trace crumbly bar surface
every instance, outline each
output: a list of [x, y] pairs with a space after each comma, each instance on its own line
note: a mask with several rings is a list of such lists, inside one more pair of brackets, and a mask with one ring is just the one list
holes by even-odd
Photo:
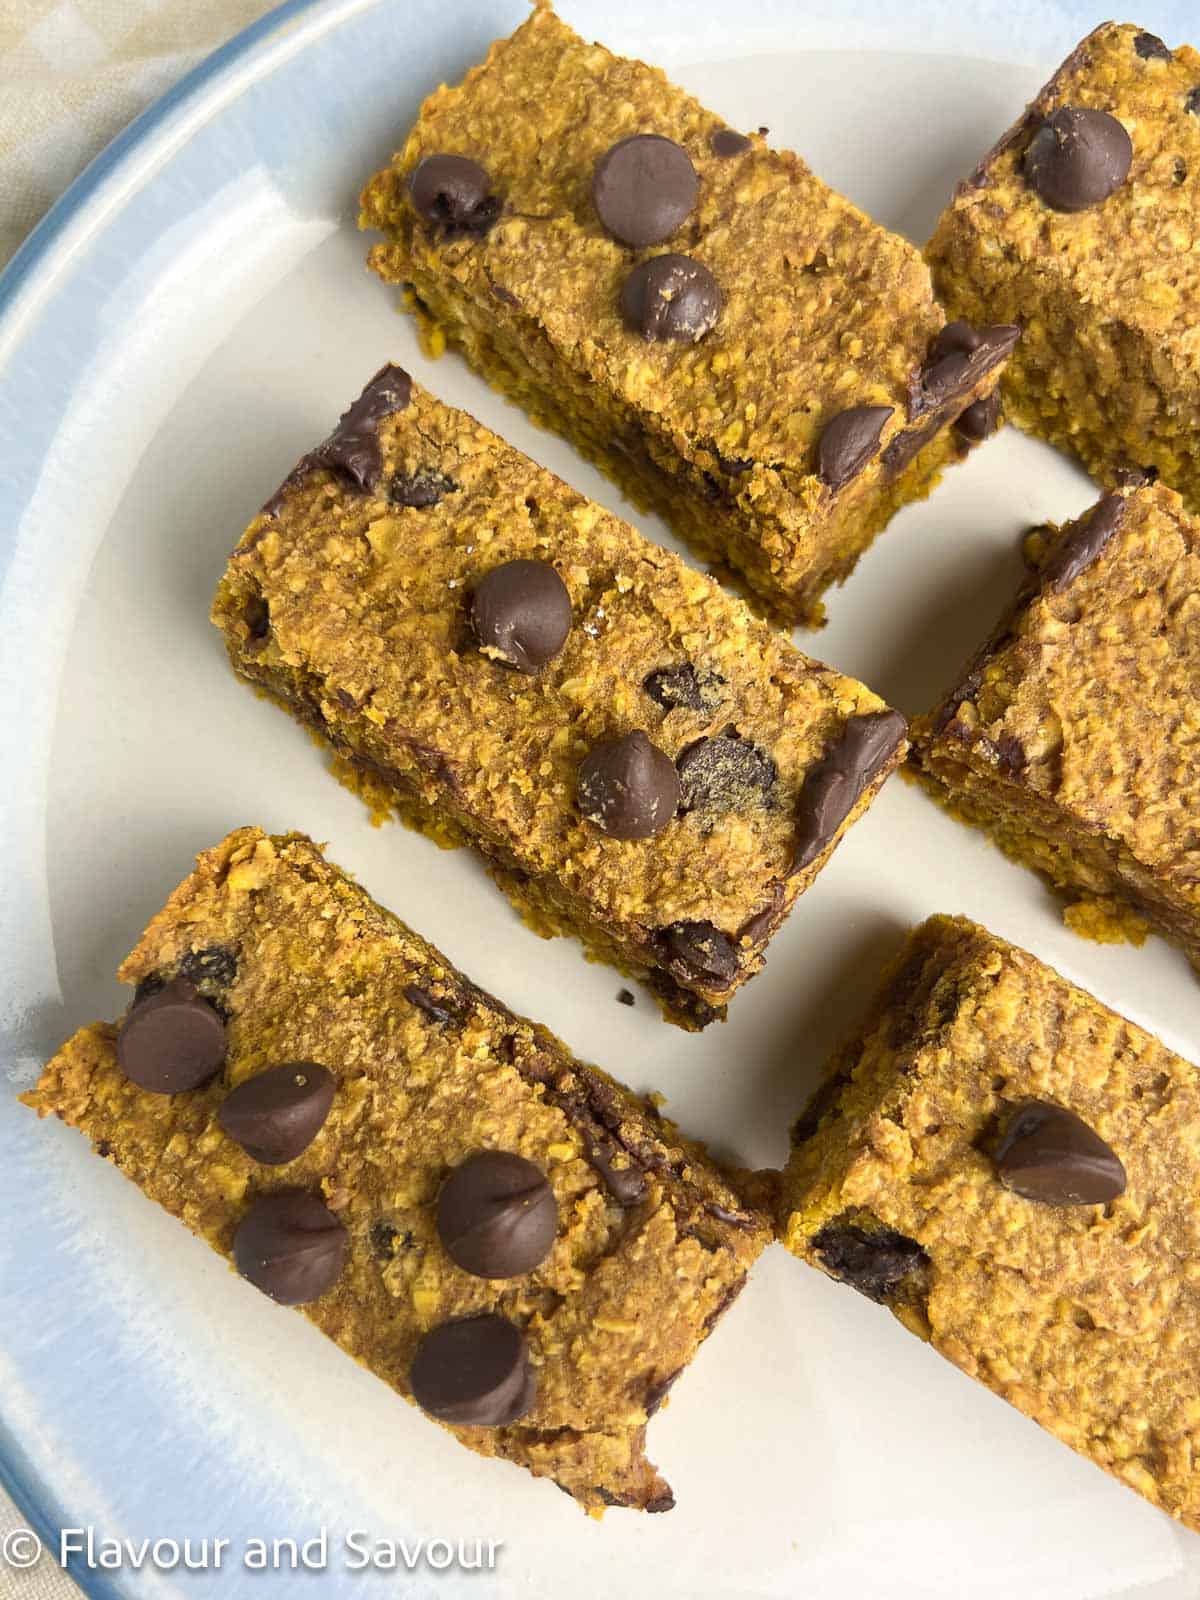
[[[823, 775], [864, 719], [883, 717], [883, 703], [861, 684], [805, 656], [712, 581], [572, 490], [474, 421], [385, 368], [329, 442], [301, 465], [241, 539], [219, 588], [213, 613], [237, 670], [318, 730], [359, 773], [375, 800], [392, 801], [445, 840], [471, 843], [484, 854], [500, 884], [541, 931], [575, 932], [599, 955], [651, 984], [671, 1019], [694, 1028], [718, 1015], [738, 986], [761, 967], [769, 938], [905, 750], [902, 718], [890, 713], [895, 736], [840, 815], [823, 808]], [[680, 769], [680, 810], [653, 838], [610, 837], [582, 815], [577, 792], [581, 765], [598, 743], [641, 732]], [[534, 672], [519, 672], [482, 649], [473, 622], [473, 599], [486, 576], [514, 560], [548, 563], [567, 587], [570, 626], [561, 650]], [[370, 458], [356, 480], [350, 470], [364, 441]], [[376, 416], [382, 384], [391, 410]]]
[[[1200, 1205], [1200, 1080], [1195, 1067], [1027, 954], [963, 919], [936, 917], [911, 933], [861, 1031], [835, 1057], [827, 1083], [797, 1124], [793, 1154], [783, 1182], [782, 1228], [790, 1250], [889, 1306], [906, 1326], [1060, 1438], [1190, 1526], [1200, 1526], [1200, 1422], [1194, 1390], [1200, 1351]], [[1001, 1184], [991, 1153], [996, 1129], [1014, 1106], [1031, 1100], [1056, 1104], [1083, 1119], [1115, 1152], [1126, 1171], [1126, 1191], [1107, 1205], [1043, 1205]]]
[[[1002, 346], [965, 367], [937, 398], [923, 388], [923, 370], [944, 320], [920, 254], [820, 182], [797, 156], [769, 149], [760, 133], [730, 140], [731, 130], [653, 68], [582, 40], [544, 5], [461, 83], [431, 94], [405, 146], [363, 191], [362, 225], [385, 235], [369, 262], [386, 281], [404, 284], [436, 350], [453, 343], [491, 381], [571, 441], [641, 504], [656, 508], [693, 547], [736, 570], [772, 613], [792, 621], [818, 621], [820, 591], [843, 577], [901, 503], [927, 491], [940, 468], [967, 446], [946, 424], [995, 387]], [[620, 306], [623, 283], [651, 253], [622, 243], [602, 226], [590, 193], [595, 164], [618, 140], [655, 133], [683, 147], [698, 177], [697, 203], [662, 248], [698, 262], [714, 278], [722, 305], [714, 327], [696, 340], [649, 340], [626, 325]], [[422, 219], [409, 199], [410, 179], [423, 156], [460, 154], [483, 166], [494, 187], [500, 214], [487, 231], [452, 235]], [[818, 440], [835, 415], [866, 405], [889, 411], [877, 449], [845, 484], [832, 487], [817, 473]]]
[[[173, 1095], [146, 1092], [129, 1081], [117, 1063], [112, 1026], [83, 1028], [50, 1063], [26, 1103], [79, 1129], [142, 1190], [227, 1257], [240, 1219], [263, 1194], [299, 1188], [320, 1196], [349, 1233], [346, 1262], [338, 1283], [304, 1309], [321, 1330], [402, 1396], [410, 1395], [409, 1371], [420, 1336], [448, 1321], [496, 1311], [523, 1330], [536, 1379], [535, 1407], [512, 1426], [452, 1428], [466, 1446], [551, 1478], [592, 1513], [610, 1505], [669, 1510], [672, 1491], [643, 1453], [646, 1422], [739, 1289], [768, 1235], [763, 1217], [746, 1209], [696, 1146], [604, 1073], [580, 1063], [546, 1030], [513, 1014], [469, 983], [438, 952], [375, 903], [301, 835], [274, 837], [246, 827], [203, 855], [120, 969], [121, 978], [146, 990], [183, 974], [227, 1017], [225, 1067], [207, 1086]], [[434, 1204], [446, 1174], [482, 1148], [520, 1155], [544, 1171], [558, 1204], [558, 1234], [543, 1264], [523, 1275], [496, 1281], [458, 1267], [439, 1241]], [[332, 1109], [310, 1148], [286, 1166], [263, 1166], [224, 1133], [216, 1114], [229, 1090], [279, 1062], [323, 1064], [337, 1079]]]
[[[952, 315], [1017, 321], [1024, 331], [1003, 382], [1007, 415], [1019, 425], [1076, 454], [1102, 483], [1111, 483], [1124, 465], [1151, 467], [1200, 509], [1200, 53], [1185, 45], [1173, 51], [1134, 26], [1105, 23], [1086, 38], [971, 177], [959, 185], [927, 248], [937, 287]], [[1026, 178], [1026, 151], [1048, 117], [1065, 106], [1104, 111], [1118, 120], [1132, 141], [1132, 161], [1125, 179], [1107, 199], [1077, 211], [1052, 210]]]
[[[1178, 495], [1159, 485], [1118, 490], [1064, 529], [1037, 529], [1027, 550], [1037, 564], [1008, 613], [934, 714], [913, 724], [914, 762], [937, 794], [968, 819], [982, 823], [1005, 849], [1084, 901], [1112, 902], [1148, 920], [1200, 959], [1200, 834], [1200, 716], [1194, 690], [1200, 674], [1200, 523], [1187, 514]], [[1077, 910], [1071, 920], [1087, 929], [1095, 921]]]

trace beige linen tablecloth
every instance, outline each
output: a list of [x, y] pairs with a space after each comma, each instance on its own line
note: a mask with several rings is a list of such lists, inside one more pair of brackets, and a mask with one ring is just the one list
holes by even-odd
[[[95, 154], [139, 112], [213, 49], [271, 8], [267, 0], [0, 0], [0, 266], [7, 261], [39, 218]], [[27, 1570], [5, 1563], [6, 1540], [25, 1524], [20, 1513], [0, 1490], [0, 1600], [61, 1600], [81, 1593], [47, 1553]], [[28, 1557], [20, 1538], [12, 1550], [19, 1561]]]

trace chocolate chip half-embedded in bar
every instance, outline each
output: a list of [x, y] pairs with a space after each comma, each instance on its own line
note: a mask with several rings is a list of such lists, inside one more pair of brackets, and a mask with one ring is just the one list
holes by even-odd
[[1016, 123], [957, 189], [926, 250], [938, 290], [954, 315], [976, 320], [1019, 323], [1025, 331], [1002, 378], [1006, 413], [1018, 425], [1077, 455], [1102, 484], [1113, 484], [1131, 463], [1153, 468], [1200, 511], [1200, 377], [1193, 330], [1200, 311], [1200, 278], [1196, 266], [1197, 219], [1200, 208], [1200, 53], [1186, 45], [1174, 50], [1134, 26], [1105, 23], [1083, 40]]
[[911, 932], [889, 969], [862, 1028], [835, 1054], [826, 1079], [797, 1125], [781, 1191], [780, 1230], [789, 1250], [892, 1311], [907, 1328], [1074, 1448], [1193, 1528], [1200, 1528], [1200, 1475], [1190, 1443], [1196, 1426], [1195, 1374], [1200, 1355], [1200, 1287], [1195, 1269], [1196, 1195], [1200, 1187], [1200, 1071], [1028, 953], [961, 918], [934, 917]]
[[1196, 737], [1200, 639], [1195, 622], [1200, 586], [1200, 521], [1187, 514], [1177, 493], [1150, 483], [1114, 491], [1066, 528], [1038, 528], [1026, 544], [1033, 568], [1011, 607], [933, 714], [916, 720], [912, 734], [917, 771], [955, 814], [983, 826], [1005, 851], [1044, 874], [1068, 899], [1066, 921], [1080, 932], [1100, 939], [1143, 938], [1148, 921], [1200, 963], [1200, 888], [1196, 880], [1194, 819], [1200, 809], [1200, 749]]
[[[821, 183], [797, 157], [729, 129], [654, 69], [587, 42], [542, 6], [459, 85], [432, 93], [403, 149], [363, 192], [362, 225], [386, 236], [369, 258], [384, 280], [401, 284], [434, 352], [449, 341], [492, 381], [573, 442], [640, 503], [655, 508], [700, 552], [735, 570], [773, 615], [791, 621], [819, 621], [823, 589], [842, 578], [900, 505], [926, 492], [942, 467], [993, 430], [991, 396], [1016, 336], [1015, 328], [968, 329], [952, 360], [928, 271], [918, 251]], [[433, 169], [449, 174], [443, 189], [429, 183]]]
[[[410, 820], [482, 851], [498, 881], [538, 930], [576, 933], [600, 956], [650, 984], [673, 1020], [694, 1028], [719, 1015], [737, 988], [761, 967], [766, 943], [905, 751], [905, 723], [864, 686], [803, 655], [719, 586], [568, 487], [462, 413], [440, 404], [395, 368], [384, 368], [326, 443], [308, 455], [248, 530], [231, 558], [213, 610], [237, 671], [327, 738], [374, 806], [392, 803]], [[397, 498], [389, 486], [422, 473], [454, 484], [439, 498]]]
[[[654, 1511], [670, 1509], [672, 1492], [643, 1451], [647, 1420], [732, 1300], [771, 1233], [768, 1218], [743, 1203], [697, 1145], [603, 1072], [575, 1059], [551, 1033], [493, 1001], [298, 835], [273, 837], [246, 827], [203, 855], [120, 969], [135, 996], [121, 1026], [85, 1026], [48, 1065], [26, 1104], [78, 1128], [148, 1196], [183, 1221], [268, 1297], [304, 1313], [345, 1351], [483, 1455], [505, 1458], [554, 1481], [593, 1514], [612, 1504]], [[180, 982], [196, 951], [215, 944], [239, 952], [221, 995], [225, 1017], [198, 1025], [182, 999], [150, 1012], [161, 1069], [146, 1083], [143, 1016]], [[207, 1075], [191, 1071], [201, 1039]]]

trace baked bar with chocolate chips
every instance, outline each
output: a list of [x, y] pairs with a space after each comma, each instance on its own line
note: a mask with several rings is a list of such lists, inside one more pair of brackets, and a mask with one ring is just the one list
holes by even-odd
[[1200, 834], [1200, 718], [1195, 687], [1200, 677], [1200, 522], [1187, 514], [1178, 495], [1159, 484], [1115, 490], [1065, 529], [1039, 528], [1026, 543], [1027, 556], [1035, 563], [1015, 602], [934, 714], [913, 724], [914, 764], [936, 794], [956, 813], [983, 826], [1008, 853], [1038, 870], [1070, 898], [1066, 921], [1080, 932], [1099, 939], [1143, 938], [1147, 920], [1200, 963]]
[[927, 249], [937, 288], [954, 316], [1018, 323], [1024, 331], [1002, 382], [1007, 415], [1021, 426], [1078, 456], [1100, 482], [1109, 486], [1130, 465], [1153, 470], [1200, 511], [1200, 53], [1186, 45], [1171, 51], [1162, 40], [1133, 26], [1105, 23], [1084, 39], [1019, 120], [958, 188]]
[[671, 1020], [696, 1028], [720, 1014], [739, 985], [761, 968], [768, 940], [906, 750], [904, 721], [861, 684], [803, 655], [714, 582], [579, 495], [462, 412], [443, 406], [394, 366], [381, 371], [324, 444], [304, 460], [250, 526], [231, 558], [213, 608], [236, 670], [325, 737], [375, 805], [394, 807], [447, 842], [470, 843], [482, 852], [498, 882], [540, 931], [577, 933], [596, 954], [651, 984]]
[[142, 1190], [235, 1264], [240, 1274], [277, 1302], [298, 1307], [341, 1348], [483, 1455], [505, 1458], [553, 1480], [592, 1514], [614, 1505], [668, 1511], [672, 1491], [644, 1454], [646, 1423], [736, 1295], [769, 1235], [767, 1219], [743, 1205], [697, 1145], [607, 1075], [574, 1059], [559, 1040], [474, 987], [437, 951], [373, 901], [300, 834], [275, 837], [244, 827], [201, 856], [119, 971], [137, 990], [121, 1024], [85, 1026], [50, 1063], [26, 1103], [79, 1129]]
[[640, 504], [655, 509], [697, 550], [734, 570], [771, 613], [790, 622], [818, 622], [822, 590], [843, 577], [901, 504], [927, 491], [942, 467], [996, 427], [996, 377], [1017, 336], [1016, 328], [947, 326], [920, 254], [819, 181], [796, 155], [769, 150], [761, 134], [738, 134], [650, 67], [587, 43], [543, 5], [459, 85], [432, 93], [403, 149], [363, 192], [362, 225], [386, 235], [369, 259], [383, 279], [403, 285], [435, 354], [449, 341], [492, 382], [577, 446]]
[[1194, 1381], [1200, 1358], [1200, 1140], [1200, 1075], [1196, 1067], [1028, 954], [962, 918], [934, 917], [908, 935], [861, 1030], [834, 1056], [829, 1077], [797, 1124], [780, 1207], [784, 1241], [795, 1254], [890, 1309], [906, 1327], [1072, 1447], [1193, 1528], [1200, 1528], [1200, 1423]]

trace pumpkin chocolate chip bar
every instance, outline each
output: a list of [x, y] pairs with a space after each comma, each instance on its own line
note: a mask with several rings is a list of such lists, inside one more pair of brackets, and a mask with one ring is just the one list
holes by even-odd
[[957, 814], [984, 826], [1001, 847], [1071, 896], [1066, 921], [1082, 933], [1103, 939], [1144, 936], [1146, 919], [1200, 963], [1200, 884], [1197, 879], [1196, 815], [1200, 809], [1200, 721], [1195, 694], [1200, 664], [1200, 522], [1186, 514], [1179, 496], [1159, 484], [1112, 491], [1080, 519], [1061, 529], [1037, 528], [1025, 546], [1035, 566], [1006, 615], [934, 714], [913, 723], [914, 764], [933, 792]]
[[961, 918], [934, 917], [909, 935], [860, 1031], [835, 1056], [828, 1079], [796, 1125], [780, 1210], [784, 1241], [793, 1252], [893, 1311], [902, 1324], [1065, 1442], [1184, 1522], [1200, 1529], [1200, 1428], [1194, 1380], [1200, 1357], [1200, 1143], [1200, 1076], [1196, 1067], [1022, 950]]
[[735, 570], [771, 613], [788, 621], [817, 622], [822, 590], [843, 578], [900, 504], [927, 491], [941, 467], [996, 427], [996, 379], [1018, 330], [946, 325], [919, 252], [821, 183], [797, 157], [730, 129], [652, 68], [585, 42], [543, 5], [458, 86], [431, 94], [403, 150], [365, 187], [361, 222], [386, 236], [370, 253], [371, 266], [387, 281], [403, 284], [435, 351], [448, 340], [493, 383], [570, 440], [641, 504], [654, 508], [696, 549]]
[[395, 367], [380, 372], [327, 441], [302, 462], [249, 528], [231, 558], [213, 608], [236, 670], [320, 732], [356, 771], [378, 804], [397, 803], [410, 820], [482, 852], [498, 882], [541, 931], [575, 932], [600, 956], [650, 983], [672, 1020], [696, 1028], [720, 1014], [737, 987], [762, 966], [765, 944], [906, 750], [904, 721], [861, 684], [804, 656], [711, 580], [568, 488], [465, 414], [440, 404]]
[[1185, 45], [1173, 51], [1157, 37], [1133, 26], [1105, 23], [1083, 40], [1018, 121], [958, 188], [927, 249], [936, 285], [953, 315], [1018, 322], [1024, 332], [1002, 381], [1007, 414], [1020, 426], [1077, 455], [1099, 481], [1111, 485], [1125, 466], [1150, 467], [1200, 511], [1200, 349], [1196, 332], [1200, 292], [1200, 54]]
[[611, 1078], [574, 1058], [552, 1034], [502, 1007], [332, 865], [307, 838], [243, 828], [203, 855], [119, 971], [137, 991], [120, 1027], [85, 1026], [50, 1063], [26, 1104], [77, 1128], [148, 1195], [234, 1263], [239, 1273], [278, 1303], [299, 1306], [338, 1345], [482, 1455], [502, 1457], [552, 1479], [593, 1514], [610, 1505], [668, 1511], [672, 1491], [644, 1455], [645, 1424], [734, 1298], [770, 1233], [765, 1217], [745, 1208], [697, 1146]]

